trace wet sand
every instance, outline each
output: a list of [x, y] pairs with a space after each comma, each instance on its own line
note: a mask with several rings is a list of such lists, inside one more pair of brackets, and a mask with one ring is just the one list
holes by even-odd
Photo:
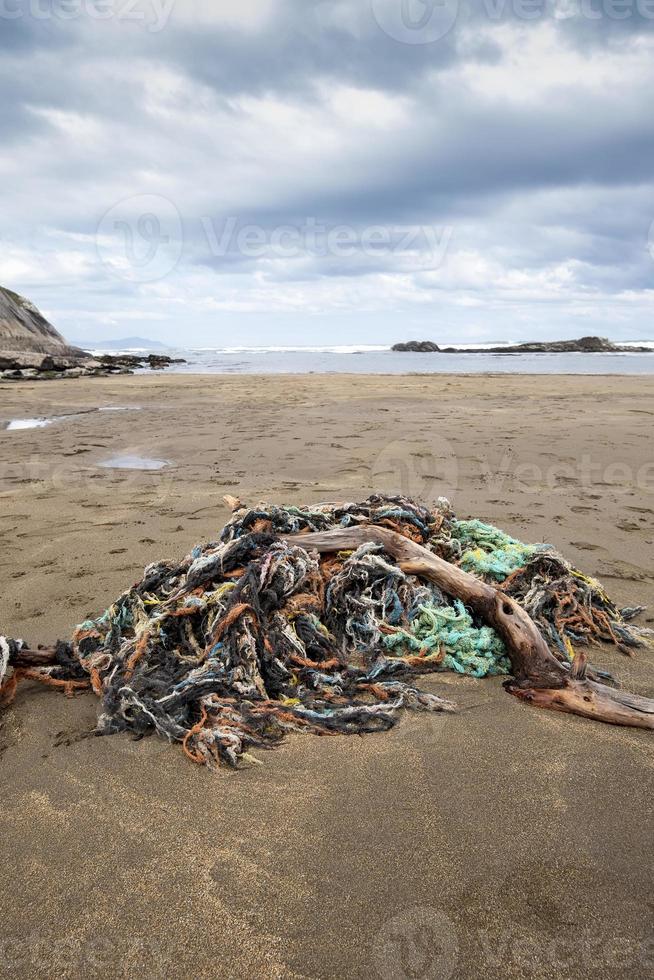
[[[462, 708], [454, 717], [407, 715], [390, 734], [359, 738], [292, 737], [259, 768], [211, 775], [155, 739], [79, 738], [93, 726], [98, 702], [89, 694], [71, 700], [26, 686], [0, 721], [0, 908], [0, 976], [359, 977], [639, 977], [654, 968], [651, 883], [653, 742], [651, 733], [618, 729], [524, 706], [504, 693], [500, 683], [441, 675], [424, 686], [452, 697]], [[373, 489], [397, 490], [427, 499], [450, 495], [460, 516], [482, 516], [524, 539], [551, 541], [585, 570], [600, 577], [618, 601], [654, 605], [654, 378], [519, 376], [194, 376], [155, 375], [0, 386], [0, 631], [41, 644], [69, 634], [75, 623], [102, 610], [156, 558], [185, 554], [195, 542], [213, 538], [228, 516], [221, 495], [291, 502], [362, 498]], [[654, 649], [629, 659], [609, 648], [592, 655], [640, 693], [654, 696]], [[118, 455], [170, 461], [159, 470], [113, 469], [98, 465]], [[2, 431], [3, 420], [69, 415], [44, 428]], [[89, 411], [130, 406], [130, 411]]]

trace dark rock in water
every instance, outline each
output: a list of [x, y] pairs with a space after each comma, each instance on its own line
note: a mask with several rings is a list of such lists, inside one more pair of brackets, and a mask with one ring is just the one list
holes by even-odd
[[137, 369], [149, 367], [153, 370], [162, 370], [174, 363], [185, 363], [184, 359], [175, 359], [165, 355], [151, 354], [146, 356], [128, 355], [102, 355], [98, 360], [89, 356], [83, 359], [51, 355], [43, 355], [30, 352], [8, 352], [0, 351], [0, 380], [6, 381], [27, 380], [47, 380], [56, 378], [103, 377], [119, 374], [131, 374]]
[[185, 359], [181, 358], [172, 358], [168, 355], [154, 354], [153, 353], [146, 355], [122, 354], [117, 355], [103, 354], [99, 359], [101, 364], [109, 368], [116, 367], [127, 368], [131, 370], [148, 366], [154, 370], [161, 370], [173, 363], [186, 363]]
[[652, 349], [648, 347], [637, 347], [616, 345], [607, 339], [594, 336], [587, 336], [575, 340], [561, 341], [529, 342], [520, 344], [481, 348], [471, 348], [459, 349], [452, 347], [440, 348], [434, 343], [430, 341], [413, 341], [397, 344], [392, 347], [392, 351], [437, 352], [447, 354], [455, 353], [460, 354], [476, 353], [487, 354], [556, 353], [571, 353], [575, 352], [590, 353], [621, 353], [625, 352], [652, 353]]
[[393, 351], [410, 352], [440, 352], [440, 349], [438, 345], [431, 341], [410, 341], [408, 342], [395, 344], [392, 348]]
[[566, 353], [577, 352], [596, 353], [605, 352], [609, 353], [618, 351], [621, 349], [607, 339], [593, 336], [590, 336], [572, 340], [562, 341], [530, 342], [486, 349], [492, 353]]

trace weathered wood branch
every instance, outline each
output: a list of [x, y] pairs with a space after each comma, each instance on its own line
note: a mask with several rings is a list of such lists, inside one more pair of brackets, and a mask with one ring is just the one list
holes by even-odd
[[504, 685], [509, 692], [535, 706], [576, 714], [609, 723], [649, 729], [654, 729], [654, 700], [615, 690], [586, 678], [585, 655], [578, 656], [571, 671], [552, 654], [535, 623], [515, 601], [503, 592], [433, 554], [420, 545], [394, 531], [374, 526], [363, 526], [308, 534], [282, 536], [287, 543], [323, 553], [354, 549], [368, 542], [378, 543], [394, 558], [406, 573], [422, 576], [435, 584], [448, 595], [461, 600], [487, 624], [494, 628], [503, 640], [512, 669], [514, 679]]

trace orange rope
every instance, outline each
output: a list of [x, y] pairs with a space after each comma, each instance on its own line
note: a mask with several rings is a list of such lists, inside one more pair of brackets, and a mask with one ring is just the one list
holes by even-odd
[[7, 678], [0, 687], [0, 704], [7, 706], [11, 704], [15, 699], [20, 670], [15, 670], [11, 677]]
[[291, 653], [288, 659], [297, 666], [305, 667], [313, 669], [328, 670], [332, 668], [340, 666], [340, 661], [336, 658], [332, 658], [321, 662], [317, 662], [310, 659], [302, 657], [299, 654]]
[[187, 733], [182, 742], [182, 747], [184, 752], [190, 760], [200, 765], [204, 764], [204, 759], [199, 753], [195, 753], [187, 746], [190, 739], [201, 731], [208, 717], [206, 710], [202, 705], [202, 715], [199, 721]]
[[281, 611], [282, 615], [289, 616], [295, 616], [302, 613], [317, 612], [322, 611], [322, 598], [312, 593], [307, 592], [303, 592], [290, 597]]
[[235, 621], [248, 612], [256, 623], [256, 614], [252, 606], [246, 603], [240, 603], [233, 607], [216, 626], [212, 638], [212, 645], [219, 641], [226, 629], [230, 627]]
[[175, 610], [166, 614], [170, 618], [177, 618], [184, 617], [196, 614], [199, 612], [200, 607], [196, 606], [187, 606], [180, 609]]
[[62, 680], [53, 678], [34, 668], [19, 668], [14, 670], [12, 677], [5, 681], [0, 690], [0, 701], [4, 706], [12, 703], [16, 695], [16, 690], [19, 682], [26, 679], [31, 680], [53, 687], [62, 689], [68, 697], [72, 697], [75, 690], [89, 689], [90, 683], [86, 680]]
[[90, 680], [92, 689], [95, 694], [99, 697], [101, 697], [103, 692], [102, 689], [102, 683], [99, 670], [95, 667], [90, 669]]
[[134, 652], [129, 658], [126, 665], [125, 675], [125, 679], [128, 680], [133, 676], [134, 670], [136, 665], [146, 651], [149, 638], [149, 631], [145, 630], [144, 631], [138, 641]]

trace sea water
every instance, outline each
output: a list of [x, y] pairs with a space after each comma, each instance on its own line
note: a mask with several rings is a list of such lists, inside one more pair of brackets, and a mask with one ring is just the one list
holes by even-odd
[[454, 354], [397, 352], [384, 347], [358, 346], [320, 347], [228, 347], [177, 349], [166, 351], [170, 356], [186, 358], [187, 363], [172, 365], [165, 373], [271, 374], [342, 373], [377, 374], [486, 373], [566, 374], [654, 374], [654, 341], [651, 353], [559, 353], [551, 354], [465, 353], [461, 350]]

